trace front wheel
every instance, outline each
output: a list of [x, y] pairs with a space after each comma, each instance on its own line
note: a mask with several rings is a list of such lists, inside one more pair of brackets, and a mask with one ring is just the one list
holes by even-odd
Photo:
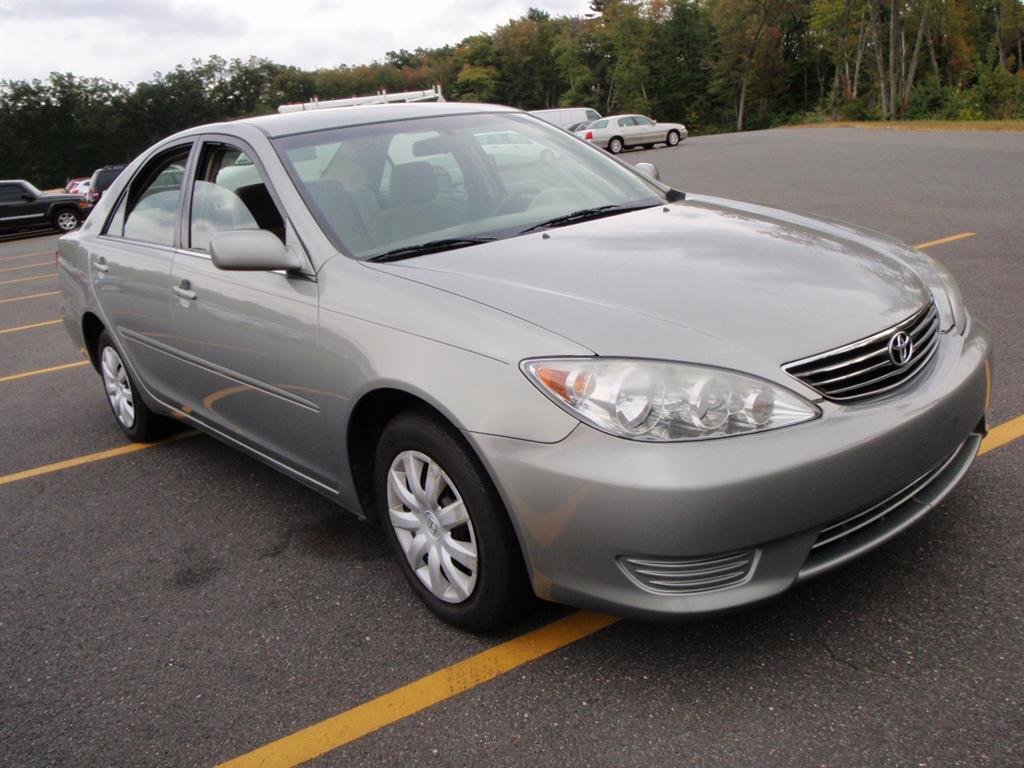
[[511, 523], [492, 483], [469, 448], [455, 430], [430, 412], [414, 410], [397, 415], [384, 429], [377, 448], [375, 467], [375, 494], [385, 536], [409, 584], [429, 609], [445, 621], [467, 630], [481, 633], [513, 619], [530, 592], [520, 550]]
[[667, 138], [667, 145], [671, 147], [677, 146], [680, 142], [680, 135], [677, 131], [673, 130], [668, 133]]
[[99, 366], [108, 402], [119, 427], [128, 437], [137, 442], [149, 442], [162, 436], [166, 433], [169, 423], [167, 419], [151, 411], [142, 400], [135, 382], [128, 370], [108, 331], [104, 330], [100, 335], [98, 347]]
[[610, 140], [608, 147], [609, 151], [613, 154], [618, 154], [622, 151], [624, 146], [622, 140], [617, 137]]
[[70, 232], [77, 228], [81, 220], [81, 218], [77, 210], [66, 208], [58, 211], [54, 213], [51, 220], [54, 227], [64, 233]]

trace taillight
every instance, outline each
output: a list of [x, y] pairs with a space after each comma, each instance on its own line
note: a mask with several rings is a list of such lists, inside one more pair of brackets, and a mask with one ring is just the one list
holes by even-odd
[[587, 131], [584, 138], [587, 140], [593, 140], [593, 132], [591, 131]]

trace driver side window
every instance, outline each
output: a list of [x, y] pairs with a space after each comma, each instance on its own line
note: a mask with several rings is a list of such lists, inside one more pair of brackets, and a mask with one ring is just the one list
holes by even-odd
[[285, 242], [285, 223], [256, 165], [246, 153], [231, 146], [219, 144], [206, 144], [203, 149], [193, 189], [189, 233], [189, 246], [194, 250], [208, 252], [210, 241], [215, 234], [226, 231], [253, 229], [266, 229]]

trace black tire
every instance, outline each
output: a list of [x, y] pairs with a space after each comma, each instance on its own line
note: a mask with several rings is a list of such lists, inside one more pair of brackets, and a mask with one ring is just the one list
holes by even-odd
[[68, 207], [55, 210], [51, 216], [51, 222], [54, 227], [63, 233], [67, 233], [75, 230], [81, 224], [81, 215], [77, 209]]
[[[532, 595], [517, 538], [499, 495], [473, 451], [454, 428], [429, 410], [412, 409], [401, 413], [389, 422], [383, 431], [377, 445], [374, 474], [374, 496], [383, 533], [407, 580], [417, 595], [434, 614], [453, 625], [472, 632], [485, 632], [507, 623], [517, 617], [529, 603]], [[388, 498], [388, 476], [393, 463], [407, 450], [423, 454], [440, 467], [460, 496], [471, 525], [477, 556], [476, 582], [469, 595], [460, 602], [447, 602], [436, 596], [414, 571], [391, 522]], [[399, 505], [402, 510], [412, 511], [411, 507]]]
[[617, 154], [621, 153], [624, 148], [624, 144], [621, 138], [617, 137], [613, 137], [609, 142], [608, 147], [609, 152], [613, 154]]
[[666, 145], [670, 147], [677, 146], [680, 142], [680, 136], [679, 132], [675, 130], [670, 130], [666, 138]]
[[[142, 398], [136, 382], [123, 362], [123, 356], [113, 341], [111, 335], [107, 330], [102, 330], [98, 340], [96, 354], [102, 382], [103, 381], [108, 404], [119, 427], [131, 440], [138, 442], [151, 442], [167, 434], [172, 423], [169, 419], [150, 410]], [[104, 367], [111, 368], [116, 380], [122, 372], [130, 394], [133, 416], [130, 421], [119, 412], [107, 388], [108, 379]], [[110, 365], [109, 348], [122, 368], [118, 369]]]

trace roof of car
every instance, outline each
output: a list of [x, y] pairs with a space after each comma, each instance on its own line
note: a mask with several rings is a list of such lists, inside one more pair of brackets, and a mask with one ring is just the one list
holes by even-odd
[[270, 137], [277, 137], [320, 130], [427, 116], [437, 116], [485, 112], [518, 111], [509, 107], [487, 104], [446, 102], [442, 103], [411, 103], [370, 105], [328, 108], [255, 117], [233, 122], [232, 125], [251, 124]]

